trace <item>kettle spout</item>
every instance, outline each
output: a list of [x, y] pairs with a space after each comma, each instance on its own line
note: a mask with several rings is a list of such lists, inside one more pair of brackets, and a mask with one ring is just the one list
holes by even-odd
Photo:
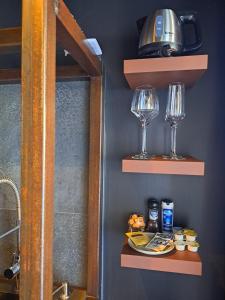
[[136, 22], [139, 35], [140, 35], [144, 25], [147, 18], [147, 16], [146, 16], [142, 18], [137, 20]]

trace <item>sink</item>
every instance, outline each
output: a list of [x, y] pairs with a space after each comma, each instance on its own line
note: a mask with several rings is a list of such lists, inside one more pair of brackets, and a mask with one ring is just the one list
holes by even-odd
[[0, 292], [0, 300], [19, 300], [19, 295], [17, 294], [8, 293], [4, 293]]

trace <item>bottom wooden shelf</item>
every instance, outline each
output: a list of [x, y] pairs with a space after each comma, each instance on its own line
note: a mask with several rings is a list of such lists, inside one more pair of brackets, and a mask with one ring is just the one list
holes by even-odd
[[174, 251], [168, 254], [160, 256], [150, 256], [143, 254], [137, 252], [130, 248], [128, 244], [125, 244], [122, 250], [121, 255], [121, 267], [141, 269], [158, 271], [178, 273], [185, 274], [202, 276], [202, 264], [200, 256], [198, 253], [194, 253], [187, 250], [183, 251], [178, 251], [174, 250]]

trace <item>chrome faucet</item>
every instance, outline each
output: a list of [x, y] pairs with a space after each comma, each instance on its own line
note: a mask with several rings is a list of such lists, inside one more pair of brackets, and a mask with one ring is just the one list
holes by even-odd
[[7, 184], [11, 187], [15, 194], [17, 203], [17, 222], [16, 226], [8, 231], [1, 235], [0, 234], [0, 239], [2, 239], [7, 236], [16, 231], [17, 231], [17, 250], [15, 254], [14, 252], [12, 266], [5, 270], [4, 275], [6, 278], [11, 279], [18, 275], [20, 270], [20, 235], [21, 215], [21, 208], [20, 195], [18, 189], [16, 185], [10, 178], [6, 177], [2, 177], [1, 179], [0, 177], [0, 184]]
[[60, 285], [62, 286], [60, 286], [54, 291], [53, 291], [52, 295], [53, 297], [56, 293], [57, 294], [62, 288], [63, 294], [61, 294], [60, 299], [62, 300], [66, 300], [70, 298], [69, 295], [68, 288], [68, 284], [69, 283], [65, 282]]
[[[9, 279], [13, 279], [15, 276], [18, 280], [17, 275], [19, 274], [20, 270], [20, 235], [21, 215], [21, 208], [20, 195], [18, 189], [16, 185], [10, 178], [6, 177], [2, 177], [1, 179], [0, 177], [0, 184], [8, 184], [13, 190], [15, 194], [17, 203], [17, 223], [15, 227], [9, 230], [0, 236], [0, 240], [14, 232], [17, 231], [17, 252], [13, 254], [13, 259], [12, 264], [9, 268], [5, 270], [4, 275], [5, 277]], [[68, 284], [69, 283], [66, 282], [62, 283], [54, 292], [53, 290], [52, 297], [56, 294], [61, 290], [62, 290], [62, 294], [60, 295], [60, 299], [63, 300], [68, 300], [69, 298]]]
[[4, 277], [8, 279], [12, 279], [16, 277], [18, 274], [19, 276], [20, 268], [20, 259], [19, 254], [18, 256], [15, 252], [13, 255], [13, 259], [11, 267], [10, 267], [4, 271]]

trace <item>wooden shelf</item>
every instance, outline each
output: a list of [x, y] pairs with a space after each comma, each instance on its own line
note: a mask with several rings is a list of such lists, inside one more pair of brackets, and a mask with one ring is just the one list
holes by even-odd
[[130, 248], [128, 244], [125, 244], [122, 250], [121, 255], [121, 267], [141, 269], [168, 272], [185, 274], [194, 275], [198, 275], [198, 276], [202, 275], [202, 264], [201, 259], [198, 253], [194, 253], [187, 250], [183, 251], [178, 251], [174, 250], [174, 251], [168, 254], [160, 256], [150, 256], [143, 254], [137, 252]]
[[131, 158], [133, 157], [129, 156], [122, 160], [122, 172], [141, 173], [163, 174], [186, 175], [193, 175], [204, 176], [204, 162], [189, 156], [184, 160], [173, 160], [163, 159], [162, 156], [157, 156], [153, 159], [145, 160], [136, 160]]
[[131, 88], [134, 89], [139, 86], [146, 85], [150, 85], [157, 88], [162, 88], [167, 87], [169, 83], [176, 82], [181, 82], [188, 86], [192, 86], [203, 74], [207, 70], [208, 64], [208, 55], [196, 55], [192, 56], [167, 57], [159, 58], [150, 58], [144, 59], [124, 60], [124, 73], [128, 83]]

